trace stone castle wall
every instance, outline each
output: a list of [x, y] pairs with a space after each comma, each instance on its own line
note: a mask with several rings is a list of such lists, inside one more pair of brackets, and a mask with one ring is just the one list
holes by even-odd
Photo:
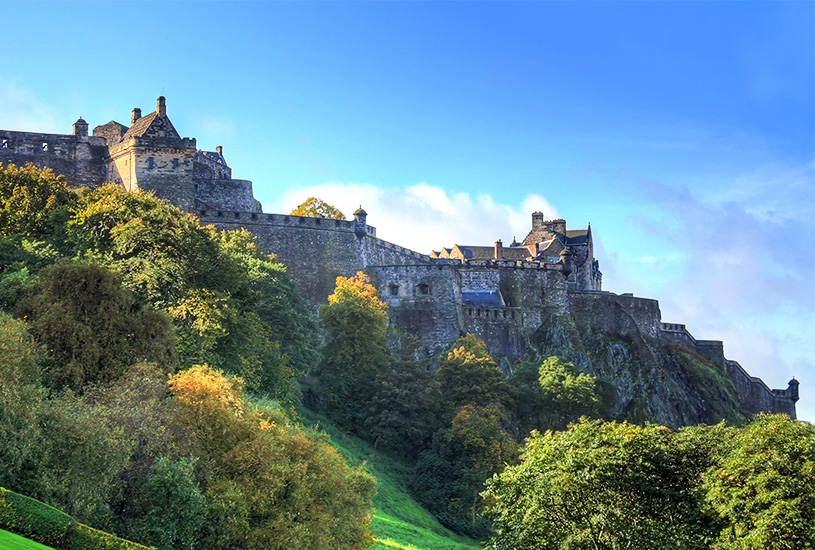
[[101, 185], [107, 180], [107, 170], [105, 162], [107, 151], [105, 138], [90, 136], [19, 132], [0, 130], [0, 163], [5, 165], [12, 164], [22, 166], [31, 163], [40, 168], [51, 168], [55, 173], [64, 175], [71, 185], [93, 187]]
[[680, 345], [692, 351], [710, 359], [720, 365], [733, 383], [743, 413], [750, 416], [762, 411], [773, 411], [787, 414], [792, 418], [796, 418], [795, 403], [797, 395], [793, 396], [790, 387], [786, 390], [779, 390], [771, 389], [759, 378], [751, 376], [737, 361], [726, 359], [723, 347], [723, 342], [716, 340], [698, 340], [689, 332], [684, 324], [670, 323], [660, 323], [660, 336], [663, 341]]

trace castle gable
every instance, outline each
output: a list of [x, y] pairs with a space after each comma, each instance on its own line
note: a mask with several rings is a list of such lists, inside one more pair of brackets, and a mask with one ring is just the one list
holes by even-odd
[[123, 136], [122, 141], [126, 141], [133, 138], [159, 138], [182, 139], [169, 119], [166, 115], [161, 116], [156, 111], [146, 116], [142, 117], [135, 121], [132, 127]]

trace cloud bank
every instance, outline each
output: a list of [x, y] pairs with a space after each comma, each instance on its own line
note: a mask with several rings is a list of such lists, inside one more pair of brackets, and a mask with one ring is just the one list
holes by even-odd
[[500, 238], [508, 245], [514, 236], [519, 240], [523, 239], [531, 228], [531, 212], [540, 210], [548, 218], [560, 217], [558, 211], [542, 195], [529, 194], [516, 205], [502, 204], [488, 194], [450, 193], [442, 188], [425, 183], [418, 183], [405, 188], [383, 188], [372, 184], [335, 182], [286, 192], [272, 205], [264, 205], [268, 211], [289, 212], [309, 197], [316, 196], [337, 207], [349, 217], [361, 205], [368, 214], [368, 222], [377, 228], [378, 237], [423, 253], [455, 245], [490, 245]]

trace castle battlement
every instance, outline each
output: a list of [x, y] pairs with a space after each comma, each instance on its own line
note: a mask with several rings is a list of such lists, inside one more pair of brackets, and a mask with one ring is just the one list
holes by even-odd
[[599, 261], [594, 258], [592, 228], [567, 230], [567, 221], [561, 218], [546, 220], [542, 212], [532, 212], [530, 231], [522, 241], [505, 246], [500, 238], [490, 245], [455, 245], [427, 255], [378, 238], [376, 227], [367, 224], [367, 213], [360, 207], [351, 221], [264, 213], [254, 197], [252, 181], [234, 178], [220, 145], [213, 151], [198, 150], [195, 138], [181, 137], [168, 117], [165, 97], [158, 97], [156, 110], [143, 117], [141, 109], [133, 109], [129, 126], [114, 121], [95, 127], [91, 136], [86, 121], [78, 118], [70, 135], [0, 130], [0, 163], [24, 165], [28, 163], [63, 174], [72, 186], [94, 187], [114, 182], [129, 190], [150, 192], [197, 216], [203, 222], [224, 230], [244, 228], [254, 233], [263, 249], [278, 256], [298, 283], [298, 290], [313, 307], [325, 302], [339, 276], [350, 276], [363, 269], [369, 274], [390, 308], [392, 323], [420, 335], [428, 354], [437, 356], [462, 334], [471, 333], [483, 339], [492, 354], [515, 359], [525, 354], [531, 336], [546, 328], [550, 321], [567, 315], [593, 333], [615, 335], [649, 343], [641, 349], [658, 349], [668, 343], [679, 344], [722, 365], [735, 387], [744, 412], [784, 411], [794, 417], [799, 385], [794, 379], [787, 389], [769, 389], [760, 379], [750, 376], [737, 362], [725, 359], [722, 341], [695, 339], [683, 324], [662, 322], [657, 300], [603, 292]]

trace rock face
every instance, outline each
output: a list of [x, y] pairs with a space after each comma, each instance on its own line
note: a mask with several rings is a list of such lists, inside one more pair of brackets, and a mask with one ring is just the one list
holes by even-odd
[[86, 121], [78, 119], [70, 136], [0, 130], [0, 163], [33, 164], [64, 174], [71, 185], [93, 187], [111, 181], [133, 191], [150, 191], [223, 230], [245, 228], [254, 233], [266, 250], [279, 256], [299, 285], [300, 292], [316, 309], [333, 290], [336, 278], [366, 270], [390, 308], [391, 323], [420, 337], [427, 357], [437, 357], [458, 337], [469, 332], [484, 340], [508, 374], [518, 357], [562, 355], [590, 374], [600, 377], [616, 390], [613, 415], [638, 421], [649, 420], [673, 426], [740, 418], [762, 411], [783, 412], [794, 417], [799, 384], [793, 379], [786, 389], [770, 390], [761, 380], [750, 376], [737, 362], [725, 359], [722, 342], [697, 340], [680, 324], [662, 323], [658, 301], [601, 291], [602, 275], [593, 255], [592, 228], [568, 230], [564, 219], [546, 221], [540, 211], [532, 214], [531, 230], [522, 242], [504, 247], [500, 239], [488, 246], [458, 245], [425, 255], [379, 239], [361, 207], [349, 221], [263, 213], [253, 194], [251, 181], [234, 179], [219, 145], [214, 152], [197, 150], [196, 139], [181, 137], [168, 117], [165, 98], [159, 96], [156, 110], [143, 117], [140, 109], [133, 109], [130, 127], [114, 121], [95, 127], [90, 137]]

